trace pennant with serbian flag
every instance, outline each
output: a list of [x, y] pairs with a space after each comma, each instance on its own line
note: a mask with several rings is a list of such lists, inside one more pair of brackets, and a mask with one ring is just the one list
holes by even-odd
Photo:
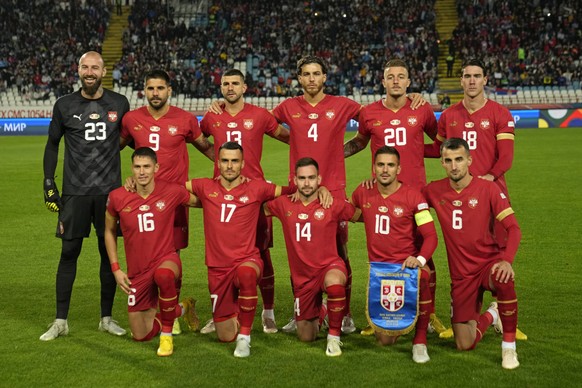
[[370, 262], [366, 312], [369, 324], [375, 330], [391, 336], [402, 335], [406, 334], [414, 329], [418, 315], [419, 291], [420, 282], [419, 269], [406, 268], [402, 270], [402, 265], [398, 264], [379, 262]]

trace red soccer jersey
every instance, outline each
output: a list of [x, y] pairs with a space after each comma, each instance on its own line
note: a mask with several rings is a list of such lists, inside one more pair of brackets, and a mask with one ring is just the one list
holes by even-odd
[[286, 243], [289, 264], [293, 283], [296, 287], [300, 288], [322, 269], [326, 267], [335, 261], [340, 259], [337, 251], [336, 240], [336, 233], [339, 222], [351, 219], [356, 209], [348, 202], [336, 199], [329, 209], [322, 209], [318, 199], [305, 206], [301, 201], [293, 202], [286, 196], [281, 196], [275, 200], [267, 203], [270, 213], [280, 219]]
[[417, 226], [415, 216], [419, 212], [430, 209], [421, 192], [403, 184], [396, 192], [385, 198], [380, 193], [376, 187], [369, 189], [359, 186], [352, 195], [352, 203], [361, 210], [365, 226], [369, 261], [374, 262], [402, 263], [410, 256], [416, 256], [420, 253], [414, 243], [416, 235]]
[[327, 95], [316, 106], [312, 106], [301, 96], [286, 99], [273, 110], [273, 114], [278, 121], [287, 124], [290, 129], [290, 153], [289, 164], [290, 168], [289, 181], [293, 182], [295, 164], [300, 158], [311, 157], [318, 162], [323, 185], [331, 191], [340, 190], [345, 190], [346, 184], [346, 179], [343, 146], [346, 127], [350, 120], [357, 117], [361, 105], [345, 97]]
[[218, 179], [199, 178], [191, 180], [193, 192], [200, 200], [203, 208], [206, 257], [205, 262], [208, 267], [233, 267], [245, 259], [252, 257], [259, 257], [259, 252], [256, 246], [256, 233], [259, 214], [262, 203], [275, 197], [276, 185], [260, 180], [252, 180], [239, 185], [231, 190], [225, 189]]
[[[475, 176], [481, 176], [490, 173], [500, 158], [497, 142], [501, 140], [509, 140], [513, 142], [515, 123], [509, 110], [495, 101], [488, 100], [482, 108], [471, 114], [465, 108], [462, 101], [445, 110], [439, 118], [437, 138], [441, 141], [453, 137], [462, 138], [468, 142], [473, 161], [469, 171]], [[507, 194], [506, 182], [502, 174], [497, 180], [503, 191]]]
[[[246, 177], [252, 179], [264, 179], [263, 171], [260, 163], [262, 155], [263, 143], [263, 139], [265, 134], [273, 136], [278, 128], [277, 120], [266, 109], [245, 103], [243, 110], [233, 116], [225, 111], [219, 115], [209, 112], [202, 119], [200, 125], [203, 133], [207, 136], [213, 136], [215, 153], [218, 157], [220, 145], [228, 141], [236, 141], [243, 147], [244, 153], [244, 161], [245, 165], [241, 173]], [[214, 173], [215, 178], [219, 175], [219, 170], [215, 162]]]
[[121, 136], [126, 139], [134, 139], [136, 148], [149, 147], [156, 151], [158, 162], [160, 166], [159, 170], [156, 174], [156, 178], [162, 179], [171, 182], [182, 184], [188, 180], [189, 160], [186, 143], [191, 142], [202, 135], [196, 117], [190, 113], [171, 105], [169, 111], [162, 117], [157, 120], [152, 117], [146, 106], [127, 113], [123, 118]]
[[502, 253], [495, 238], [493, 225], [495, 219], [500, 220], [513, 213], [512, 209], [506, 196], [495, 183], [475, 177], [474, 176], [469, 185], [459, 192], [453, 189], [448, 178], [432, 182], [427, 185], [424, 192], [430, 206], [434, 208], [440, 223], [445, 241], [450, 272], [452, 280], [457, 280], [477, 274], [483, 266], [494, 260], [502, 259]]
[[426, 186], [426, 177], [424, 161], [424, 132], [432, 138], [436, 137], [437, 123], [434, 113], [428, 104], [422, 106], [415, 110], [410, 109], [411, 102], [407, 99], [406, 105], [396, 112], [385, 107], [382, 100], [369, 104], [361, 110], [359, 118], [359, 127], [358, 132], [367, 137], [371, 138], [372, 161], [377, 150], [384, 145], [395, 147], [400, 153], [401, 172], [398, 176], [398, 180], [419, 190]]
[[173, 229], [175, 209], [180, 206], [188, 203], [190, 196], [187, 190], [182, 186], [156, 179], [154, 191], [145, 199], [136, 193], [127, 192], [123, 187], [112, 191], [109, 195], [107, 207], [109, 214], [120, 220], [120, 226], [123, 234], [127, 265], [127, 273], [130, 278], [147, 271], [158, 264], [159, 259], [170, 253], [175, 252], [173, 234]]

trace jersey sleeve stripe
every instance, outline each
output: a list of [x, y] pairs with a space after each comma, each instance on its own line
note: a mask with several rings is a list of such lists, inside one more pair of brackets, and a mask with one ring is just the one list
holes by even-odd
[[500, 222], [505, 218], [510, 215], [515, 213], [511, 207], [509, 207], [499, 213], [496, 217], [496, 219]]

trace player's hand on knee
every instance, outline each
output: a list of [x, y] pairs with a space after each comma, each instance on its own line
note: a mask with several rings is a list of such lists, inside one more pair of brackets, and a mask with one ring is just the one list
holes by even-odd
[[53, 212], [58, 212], [61, 207], [61, 199], [60, 195], [53, 178], [45, 178], [43, 185], [45, 205], [47, 209]]
[[514, 280], [515, 274], [511, 264], [506, 261], [501, 261], [492, 266], [491, 275], [495, 277], [495, 280], [502, 283], [506, 283]]

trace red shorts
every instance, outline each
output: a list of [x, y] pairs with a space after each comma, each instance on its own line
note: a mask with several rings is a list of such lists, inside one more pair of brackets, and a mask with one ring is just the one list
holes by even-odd
[[343, 272], [346, 277], [348, 276], [346, 266], [344, 261], [340, 259], [332, 263], [328, 266], [322, 269], [316, 274], [306, 283], [299, 288], [294, 288], [295, 301], [294, 304], [295, 317], [297, 321], [314, 319], [318, 317], [321, 308], [322, 300], [322, 295], [324, 291], [324, 281], [326, 273], [333, 269], [337, 269]]
[[258, 266], [261, 273], [256, 279], [260, 279], [263, 269], [263, 261], [259, 258], [249, 258], [232, 267], [208, 267], [208, 286], [210, 294], [213, 314], [213, 319], [218, 322], [228, 319], [238, 314], [238, 289], [235, 284], [236, 271], [239, 266], [247, 262], [251, 262]]
[[490, 285], [490, 280], [491, 268], [499, 261], [493, 261], [482, 268], [480, 272], [472, 277], [468, 277], [461, 280], [456, 280], [451, 282], [451, 315], [453, 323], [459, 323], [473, 320], [477, 321], [481, 313], [484, 291], [492, 291]]
[[257, 226], [256, 242], [256, 246], [260, 251], [264, 251], [272, 247], [273, 247], [272, 218], [265, 216], [264, 211], [262, 210], [260, 211]]
[[189, 218], [189, 208], [185, 206], [178, 206], [175, 211], [174, 230], [174, 241], [175, 249], [178, 250], [186, 248], [188, 245], [188, 238], [189, 232], [188, 228]]
[[142, 311], [158, 307], [158, 287], [154, 281], [154, 271], [164, 262], [169, 261], [177, 264], [181, 278], [182, 274], [182, 266], [180, 257], [174, 252], [160, 259], [158, 266], [154, 266], [149, 270], [130, 279], [132, 292], [128, 297], [128, 311], [133, 312]]

